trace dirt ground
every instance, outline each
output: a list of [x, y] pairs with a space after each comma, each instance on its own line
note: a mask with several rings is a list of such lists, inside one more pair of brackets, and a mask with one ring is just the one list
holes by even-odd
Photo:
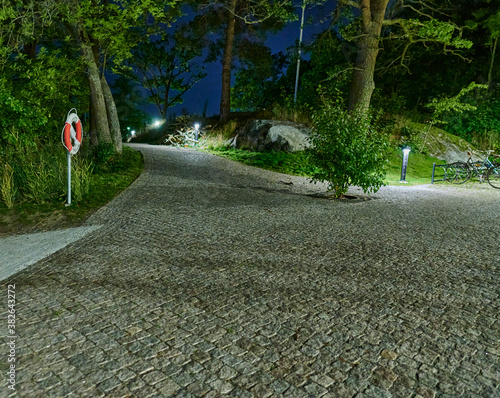
[[80, 226], [93, 212], [93, 211], [82, 214], [82, 211], [55, 210], [53, 211], [38, 211], [31, 213], [22, 212], [15, 210], [7, 210], [0, 213], [0, 239], [8, 236], [47, 231], [65, 228]]

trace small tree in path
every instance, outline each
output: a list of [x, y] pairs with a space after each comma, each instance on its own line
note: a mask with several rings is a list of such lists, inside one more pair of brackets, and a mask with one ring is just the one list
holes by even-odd
[[348, 191], [349, 187], [354, 185], [362, 188], [364, 192], [371, 191], [375, 192], [382, 186], [385, 175], [386, 151], [388, 147], [387, 139], [372, 127], [369, 115], [358, 111], [350, 112], [334, 104], [326, 102], [313, 116], [314, 128], [310, 138], [312, 146], [307, 151], [311, 162], [318, 168], [312, 178], [312, 182], [327, 182], [329, 190], [334, 192], [335, 197], [341, 197]]

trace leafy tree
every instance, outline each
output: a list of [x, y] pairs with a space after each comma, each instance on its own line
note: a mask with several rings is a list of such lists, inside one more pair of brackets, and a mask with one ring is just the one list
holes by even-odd
[[111, 57], [114, 65], [119, 65], [125, 59], [131, 56], [131, 51], [141, 39], [139, 27], [150, 25], [147, 18], [151, 18], [157, 23], [170, 21], [180, 12], [175, 7], [179, 0], [163, 0], [159, 2], [151, 0], [145, 0], [138, 2], [131, 0], [123, 0], [116, 2], [110, 2], [106, 0], [82, 0], [68, 12], [64, 20], [71, 26], [76, 27], [72, 31], [73, 37], [80, 48], [87, 66], [87, 71], [91, 93], [92, 110], [91, 117], [95, 117], [95, 122], [99, 135], [99, 140], [104, 143], [108, 143], [112, 140], [116, 150], [121, 152], [121, 130], [115, 103], [105, 75], [105, 71]]
[[[348, 44], [339, 39], [333, 29], [329, 29], [318, 35], [316, 39], [310, 46], [304, 50], [310, 54], [310, 61], [304, 63], [303, 73], [301, 77], [301, 91], [299, 91], [299, 103], [314, 108], [322, 107], [322, 96], [333, 99], [338, 98], [346, 98], [349, 93], [349, 81], [351, 77], [353, 68], [352, 61], [349, 57]], [[321, 96], [318, 95], [318, 88], [321, 92]]]
[[500, 9], [492, 6], [488, 7], [482, 7], [474, 13], [475, 20], [468, 20], [468, 26], [476, 30], [480, 25], [488, 31], [488, 35], [486, 44], [491, 48], [491, 56], [489, 64], [487, 83], [488, 87], [492, 88], [494, 77], [494, 73], [495, 59], [498, 45], [498, 41], [500, 37]]
[[192, 86], [206, 75], [204, 69], [193, 62], [194, 58], [200, 55], [201, 49], [188, 43], [183, 43], [170, 36], [165, 35], [159, 40], [151, 40], [140, 43], [132, 52], [133, 57], [125, 62], [127, 69], [122, 72], [129, 78], [141, 84], [149, 93], [149, 101], [157, 106], [159, 115], [166, 120], [168, 110], [171, 106], [182, 103], [182, 97]]
[[143, 93], [140, 86], [124, 76], [119, 76], [112, 84], [113, 93], [116, 103], [118, 115], [121, 122], [121, 129], [123, 138], [133, 130], [138, 131], [146, 125], [150, 118], [140, 107], [145, 101]]
[[477, 110], [477, 107], [466, 102], [462, 102], [463, 97], [465, 96], [473, 90], [478, 89], [484, 89], [489, 87], [485, 85], [480, 85], [473, 82], [463, 89], [456, 95], [452, 97], [436, 98], [426, 105], [426, 107], [432, 109], [433, 113], [429, 125], [419, 152], [420, 154], [424, 147], [429, 132], [433, 124], [439, 123], [443, 124], [447, 122], [441, 120], [442, 116], [448, 113], [462, 114], [462, 113], [467, 111], [469, 112]]
[[228, 119], [231, 108], [231, 79], [233, 63], [238, 56], [238, 50], [244, 41], [262, 40], [266, 31], [279, 29], [285, 20], [291, 17], [290, 0], [276, 0], [272, 1], [254, 0], [222, 0], [218, 1], [206, 0], [191, 1], [193, 7], [199, 13], [190, 25], [196, 37], [203, 38], [209, 50], [207, 61], [214, 61], [220, 58], [222, 65], [222, 77], [220, 111], [220, 120], [224, 122]]
[[382, 186], [385, 175], [384, 165], [386, 160], [385, 153], [389, 145], [384, 136], [376, 132], [371, 123], [370, 117], [364, 113], [355, 111], [350, 113], [336, 103], [326, 102], [321, 108], [314, 113], [314, 128], [310, 138], [312, 147], [307, 150], [310, 160], [317, 168], [313, 175], [312, 182], [328, 182], [328, 190], [333, 190], [335, 197], [341, 197], [348, 191], [349, 187], [354, 185], [362, 188], [364, 192], [376, 191]]
[[253, 111], [266, 108], [278, 100], [280, 96], [280, 88], [279, 83], [289, 63], [287, 57], [282, 53], [272, 54], [271, 49], [259, 43], [252, 43], [247, 48], [240, 62], [240, 66], [237, 71], [235, 79], [235, 84], [231, 91], [232, 99], [232, 110], [245, 111]]
[[[402, 1], [397, 3], [391, 15], [387, 15], [388, 11], [389, 0], [343, 0], [338, 3], [340, 7], [353, 7], [361, 14], [359, 29], [356, 33], [357, 38], [357, 51], [349, 94], [348, 107], [351, 111], [357, 109], [362, 112], [366, 112], [370, 104], [372, 94], [375, 88], [374, 77], [377, 58], [380, 48], [380, 40], [384, 32], [391, 39], [406, 39], [405, 45], [399, 57], [394, 62], [399, 61], [403, 65], [407, 59], [408, 50], [413, 44], [420, 43], [426, 44], [433, 43], [441, 43], [446, 52], [449, 47], [458, 49], [471, 47], [471, 42], [460, 37], [460, 28], [451, 22], [439, 20], [435, 15], [434, 8], [425, 1], [418, 1], [419, 8], [415, 7], [415, 2], [409, 1]], [[394, 17], [398, 12], [402, 15], [398, 18]], [[383, 32], [383, 26], [388, 27]]]

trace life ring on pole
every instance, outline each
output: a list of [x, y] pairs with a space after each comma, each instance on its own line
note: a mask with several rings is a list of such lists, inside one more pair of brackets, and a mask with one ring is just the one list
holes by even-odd
[[[72, 108], [68, 113], [66, 121], [62, 131], [61, 138], [63, 144], [70, 154], [73, 155], [77, 153], [80, 147], [82, 140], [82, 125], [80, 120], [77, 114], [76, 109]], [[73, 126], [75, 123], [76, 131]], [[75, 112], [72, 113], [73, 109]]]

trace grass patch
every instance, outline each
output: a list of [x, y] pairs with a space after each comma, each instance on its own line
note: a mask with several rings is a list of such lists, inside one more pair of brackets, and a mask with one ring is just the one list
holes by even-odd
[[78, 202], [66, 207], [64, 197], [59, 201], [40, 204], [35, 204], [27, 202], [16, 204], [9, 210], [4, 203], [0, 201], [0, 233], [17, 233], [22, 231], [51, 229], [78, 225], [99, 208], [107, 203], [132, 183], [141, 173], [143, 169], [143, 159], [141, 153], [124, 146], [122, 155], [114, 155], [106, 162], [98, 167], [91, 176], [89, 192]]
[[307, 156], [304, 152], [287, 153], [285, 152], [255, 152], [246, 150], [222, 148], [215, 148], [207, 151], [213, 154], [219, 156], [234, 160], [244, 164], [286, 174], [300, 176], [309, 177], [314, 172], [315, 167], [309, 163]]
[[[410, 152], [408, 162], [406, 177], [407, 185], [431, 184], [433, 163], [440, 164], [446, 163], [446, 162], [422, 153], [423, 154], [414, 153]], [[385, 183], [389, 185], [403, 185], [399, 182], [401, 178], [402, 158], [402, 151], [398, 149], [393, 149], [389, 154], [386, 168], [387, 172], [385, 180]]]
[[[287, 153], [283, 152], [254, 152], [246, 150], [222, 148], [214, 148], [207, 151], [212, 154], [234, 160], [244, 164], [286, 174], [307, 177], [311, 177], [315, 168], [309, 161], [304, 152]], [[430, 184], [431, 180], [433, 163], [442, 164], [442, 161], [424, 154], [410, 153], [407, 170], [406, 180], [409, 185]], [[401, 177], [402, 153], [399, 149], [394, 149], [389, 153], [388, 160], [386, 167], [387, 173], [384, 182], [389, 185], [403, 185], [399, 182]]]

